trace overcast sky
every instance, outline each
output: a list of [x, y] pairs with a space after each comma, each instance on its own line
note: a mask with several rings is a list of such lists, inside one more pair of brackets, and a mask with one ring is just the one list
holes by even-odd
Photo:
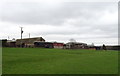
[[23, 38], [28, 38], [29, 36], [29, 32], [31, 35], [31, 37], [43, 37], [46, 41], [50, 41], [65, 42], [63, 43], [70, 42], [68, 41], [72, 38], [76, 40], [77, 42], [81, 42], [89, 44], [93, 43], [96, 45], [100, 45], [104, 44], [109, 45], [113, 45], [118, 44], [118, 4], [117, 0], [109, 0], [111, 1], [106, 0], [106, 2], [98, 0], [94, 0], [90, 2], [84, 0], [84, 2], [81, 0], [81, 2], [70, 0], [71, 1], [53, 0], [28, 0], [25, 1], [21, 0], [3, 0], [1, 1], [0, 14], [0, 39], [8, 39], [8, 35], [10, 39], [14, 38], [16, 39], [20, 38], [20, 26], [24, 27], [23, 28], [24, 33], [23, 34]]

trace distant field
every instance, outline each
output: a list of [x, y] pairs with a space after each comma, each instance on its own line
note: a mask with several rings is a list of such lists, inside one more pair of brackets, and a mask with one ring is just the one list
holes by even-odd
[[117, 74], [118, 70], [118, 51], [105, 51], [87, 50], [69, 50], [57, 49], [53, 49], [35, 48], [3, 48], [3, 74]]

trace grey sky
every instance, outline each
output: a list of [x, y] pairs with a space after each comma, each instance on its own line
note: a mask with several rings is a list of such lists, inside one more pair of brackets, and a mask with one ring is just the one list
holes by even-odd
[[51, 2], [47, 0], [46, 3], [44, 0], [38, 1], [37, 0], [23, 1], [24, 0], [19, 1], [11, 0], [12, 1], [3, 0], [0, 9], [1, 10], [0, 15], [0, 28], [2, 28], [0, 32], [0, 38], [7, 38], [9, 35], [10, 39], [15, 38], [20, 38], [20, 28], [18, 27], [22, 26], [24, 27], [23, 29], [24, 31], [23, 36], [24, 38], [28, 37], [28, 33], [31, 33], [31, 37], [37, 37], [41, 36], [47, 40], [48, 41], [68, 42], [70, 40], [68, 39], [74, 38], [76, 41], [88, 43], [88, 44], [95, 43], [96, 45], [103, 44], [117, 44], [118, 40], [117, 41], [118, 33], [118, 4], [117, 0], [116, 2], [108, 2], [96, 2], [93, 0], [93, 2], [85, 2], [71, 1], [73, 2], [68, 1], [64, 2], [59, 0], [59, 1], [52, 0]]

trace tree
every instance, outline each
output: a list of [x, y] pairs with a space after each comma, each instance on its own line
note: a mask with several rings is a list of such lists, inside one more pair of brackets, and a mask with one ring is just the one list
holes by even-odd
[[105, 45], [103, 43], [103, 50], [107, 50]]
[[92, 43], [91, 46], [94, 46], [94, 43]]
[[12, 41], [15, 41], [15, 38], [13, 38]]
[[76, 42], [76, 40], [72, 38], [68, 41], [72, 42]]

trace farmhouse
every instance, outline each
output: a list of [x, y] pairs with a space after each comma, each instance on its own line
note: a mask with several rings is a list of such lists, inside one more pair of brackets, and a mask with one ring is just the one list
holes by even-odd
[[66, 43], [66, 49], [86, 49], [87, 48], [87, 44], [85, 43], [73, 42], [70, 42]]
[[20, 47], [20, 45], [24, 46], [25, 47], [34, 47], [34, 43], [35, 41], [46, 42], [44, 41], [46, 40], [41, 37], [37, 37], [33, 38], [25, 38], [21, 40], [22, 39], [17, 39], [16, 42], [16, 46]]

